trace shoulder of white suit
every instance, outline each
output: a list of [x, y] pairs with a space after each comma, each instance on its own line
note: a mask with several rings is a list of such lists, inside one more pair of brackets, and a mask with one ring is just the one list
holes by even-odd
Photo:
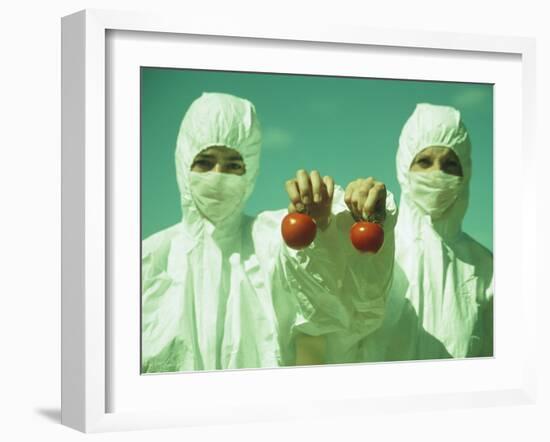
[[180, 223], [174, 225], [162, 230], [155, 233], [149, 236], [142, 241], [142, 259], [168, 246], [173, 238], [178, 235], [181, 227]]

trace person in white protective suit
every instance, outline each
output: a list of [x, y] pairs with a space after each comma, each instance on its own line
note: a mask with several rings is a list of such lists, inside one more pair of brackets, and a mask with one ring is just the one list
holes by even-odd
[[[374, 191], [373, 180], [360, 180], [350, 186], [354, 208], [362, 204], [379, 205], [381, 198], [386, 198], [386, 242], [376, 256], [363, 256], [350, 250], [347, 231], [341, 232], [353, 220], [344, 204], [331, 206], [334, 186], [329, 176], [320, 181], [318, 173], [299, 171], [295, 180], [286, 182], [293, 211], [302, 203], [314, 214], [320, 228], [313, 245], [299, 251], [291, 250], [281, 241], [280, 222], [288, 210], [265, 212], [256, 217], [245, 216], [243, 209], [258, 176], [261, 140], [260, 127], [253, 104], [246, 100], [226, 94], [206, 93], [193, 102], [182, 120], [175, 153], [177, 181], [181, 195], [182, 221], [145, 239], [142, 245], [142, 369], [143, 373], [283, 366], [357, 358], [359, 340], [377, 328], [381, 323], [393, 265], [395, 204], [379, 183]], [[308, 341], [299, 341], [301, 337], [332, 336], [319, 352], [312, 358]]]
[[493, 356], [493, 254], [462, 230], [462, 222], [468, 206], [469, 188], [472, 169], [470, 156], [471, 144], [469, 135], [458, 110], [451, 107], [419, 103], [401, 131], [397, 156], [397, 176], [402, 190], [399, 218], [396, 227], [396, 260], [394, 280], [389, 299], [387, 313], [383, 326], [366, 340], [367, 360], [400, 360], [454, 358]]

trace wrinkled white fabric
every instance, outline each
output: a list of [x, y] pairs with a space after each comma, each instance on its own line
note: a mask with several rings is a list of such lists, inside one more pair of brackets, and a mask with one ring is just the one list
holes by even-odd
[[[344, 327], [327, 334], [326, 328], [315, 328], [322, 321], [311, 321], [303, 324], [299, 331], [312, 335], [326, 335], [326, 363], [350, 363], [363, 361], [362, 341], [380, 327], [384, 319], [387, 299], [392, 280], [395, 249], [394, 229], [397, 218], [397, 208], [392, 193], [388, 191], [386, 201], [386, 218], [383, 224], [384, 230], [384, 244], [376, 254], [358, 252], [353, 246], [349, 238], [351, 228], [355, 221], [344, 203], [344, 190], [336, 185], [333, 203], [333, 219], [327, 230], [321, 233], [310, 248], [298, 252], [290, 251], [297, 260], [290, 260], [288, 264], [299, 266], [317, 279], [323, 275], [323, 296], [318, 295], [319, 287], [312, 286], [310, 292], [313, 296], [309, 302], [314, 306], [326, 303], [325, 299], [330, 299], [328, 294], [335, 294], [349, 319]], [[327, 306], [331, 311], [333, 307]]]
[[[469, 184], [471, 174], [470, 139], [458, 111], [450, 107], [419, 103], [405, 125], [400, 136], [397, 157], [397, 173], [402, 192], [399, 217], [396, 228], [396, 262], [393, 282], [385, 320], [380, 330], [365, 341], [366, 360], [400, 360], [480, 356], [492, 355], [493, 254], [462, 231], [462, 221], [468, 206]], [[448, 147], [456, 153], [462, 165], [463, 179], [449, 178], [453, 203], [441, 213], [431, 216], [428, 210], [420, 208], [426, 205], [426, 198], [416, 199], [418, 192], [411, 183], [419, 182], [412, 176], [420, 172], [409, 172], [413, 159], [423, 149], [436, 146]], [[424, 187], [423, 194], [428, 195]]]
[[232, 174], [212, 172], [212, 171], [201, 173], [190, 171], [190, 188], [194, 203], [201, 214], [214, 224], [218, 224], [239, 210], [242, 201], [245, 196], [247, 187], [246, 177]]
[[429, 215], [434, 220], [440, 218], [445, 212], [456, 200], [462, 188], [463, 182], [462, 177], [447, 174], [439, 170], [428, 172], [417, 172], [409, 174], [409, 194], [413, 202], [420, 210]]
[[[351, 247], [348, 237], [351, 215], [339, 204], [334, 205], [334, 218], [325, 231], [320, 231], [311, 247], [299, 251], [291, 250], [282, 242], [280, 224], [287, 211], [264, 212], [254, 218], [241, 212], [252, 191], [258, 173], [261, 138], [260, 128], [253, 105], [246, 100], [223, 94], [204, 94], [191, 105], [183, 120], [177, 141], [176, 166], [183, 215], [181, 222], [144, 240], [142, 246], [142, 372], [160, 372], [285, 366], [295, 364], [294, 336], [298, 333], [328, 336], [327, 359], [342, 362], [358, 358], [358, 341], [380, 326], [393, 266], [395, 206], [390, 194], [387, 201], [386, 242], [376, 256], [361, 255]], [[246, 167], [244, 197], [234, 202], [235, 210], [220, 222], [213, 223], [204, 215], [210, 212], [205, 203], [214, 196], [210, 190], [200, 191], [201, 197], [193, 196], [190, 186], [194, 179], [190, 169], [194, 156], [209, 146], [225, 146], [237, 150], [243, 157]], [[196, 184], [209, 189], [213, 182], [208, 181], [208, 185]], [[281, 191], [284, 192], [284, 177], [281, 177]], [[343, 196], [343, 190], [337, 189], [337, 194]], [[227, 206], [218, 211], [225, 213]]]

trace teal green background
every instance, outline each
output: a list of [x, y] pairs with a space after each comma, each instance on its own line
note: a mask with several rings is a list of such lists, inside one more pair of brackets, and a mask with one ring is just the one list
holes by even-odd
[[224, 92], [245, 98], [254, 103], [262, 127], [263, 143], [260, 173], [255, 190], [245, 209], [250, 214], [287, 207], [288, 201], [283, 183], [301, 168], [319, 170], [322, 174], [332, 176], [343, 188], [351, 181], [360, 177], [373, 176], [384, 182], [399, 202], [400, 189], [396, 178], [395, 159], [400, 131], [417, 104], [423, 102], [452, 106], [460, 110], [471, 137], [473, 170], [470, 204], [464, 223], [464, 230], [492, 251], [493, 220], [493, 85], [421, 81], [333, 77], [190, 70], [142, 67], [141, 72], [141, 211], [142, 239], [179, 221], [182, 217], [175, 174], [174, 153], [179, 126], [187, 107], [203, 92]]

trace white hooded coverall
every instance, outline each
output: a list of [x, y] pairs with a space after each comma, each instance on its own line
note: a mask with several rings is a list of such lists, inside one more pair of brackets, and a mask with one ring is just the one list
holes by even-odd
[[[396, 261], [394, 279], [383, 326], [366, 340], [368, 360], [397, 360], [455, 358], [493, 356], [493, 262], [492, 253], [462, 231], [462, 222], [468, 206], [469, 184], [472, 170], [470, 157], [471, 145], [468, 133], [457, 110], [450, 107], [419, 103], [402, 130], [397, 155], [397, 175], [402, 191], [399, 217], [396, 227]], [[439, 217], [433, 219], [417, 204], [410, 185], [411, 163], [417, 154], [428, 147], [447, 147], [455, 152], [461, 163], [463, 174], [462, 183], [455, 202]]]
[[[181, 195], [182, 221], [145, 239], [142, 244], [142, 372], [163, 372], [284, 366], [295, 364], [294, 337], [296, 333], [331, 336], [327, 346], [327, 361], [345, 362], [357, 359], [358, 341], [381, 325], [393, 265], [395, 205], [389, 196], [385, 244], [376, 256], [366, 256], [354, 251], [347, 238], [352, 218], [341, 205], [334, 205], [334, 219], [323, 233], [319, 231], [313, 245], [301, 251], [291, 250], [282, 242], [279, 224], [287, 211], [265, 212], [254, 218], [243, 214], [244, 206], [253, 189], [259, 169], [261, 134], [254, 107], [249, 101], [225, 94], [205, 93], [192, 103], [183, 119], [179, 132], [175, 157], [177, 180]], [[198, 153], [211, 146], [224, 146], [237, 150], [245, 161], [246, 173], [238, 178], [246, 181], [246, 192], [224, 220], [214, 224], [201, 213], [190, 180], [192, 161]]]

